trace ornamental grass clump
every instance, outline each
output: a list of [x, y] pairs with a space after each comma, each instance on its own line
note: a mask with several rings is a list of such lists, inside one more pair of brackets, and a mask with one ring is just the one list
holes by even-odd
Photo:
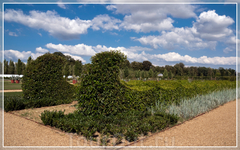
[[[168, 110], [169, 114], [173, 114], [183, 118], [186, 119], [188, 119], [211, 110], [225, 103], [236, 99], [236, 89], [225, 89], [225, 90], [213, 92], [209, 94], [200, 96], [198, 95], [192, 98], [188, 99], [183, 99], [177, 106], [175, 103], [169, 106], [167, 110]], [[240, 91], [240, 90], [238, 90], [238, 94]]]

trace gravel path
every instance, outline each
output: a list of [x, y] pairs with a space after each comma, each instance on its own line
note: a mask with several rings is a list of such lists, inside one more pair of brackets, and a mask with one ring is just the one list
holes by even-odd
[[[144, 140], [134, 144], [131, 146], [156, 146], [156, 144], [159, 146], [220, 146], [236, 146], [236, 101], [232, 101], [224, 105], [205, 114], [195, 118], [180, 125], [173, 127], [169, 129], [153, 135]], [[78, 146], [82, 145], [84, 141], [80, 139], [78, 139], [71, 135], [60, 131], [37, 123], [9, 113], [4, 112], [4, 146], [68, 146], [72, 145], [74, 146]], [[85, 145], [89, 145], [89, 141], [88, 143]]]
[[[4, 146], [89, 146], [90, 142], [82, 139], [78, 139], [75, 135], [67, 133], [65, 133], [57, 129], [49, 127], [50, 126], [45, 126], [36, 122], [32, 121], [29, 120], [13, 114], [4, 112]], [[93, 147], [97, 145], [93, 143]]]
[[22, 92], [22, 90], [4, 90], [4, 92]]

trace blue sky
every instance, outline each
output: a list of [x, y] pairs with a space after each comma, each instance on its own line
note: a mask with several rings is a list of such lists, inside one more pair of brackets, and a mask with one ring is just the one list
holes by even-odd
[[53, 53], [59, 51], [76, 59], [82, 60], [83, 64], [90, 63], [90, 58], [95, 54], [103, 51], [116, 50], [121, 50], [127, 57], [130, 62], [135, 61], [141, 62], [147, 60], [158, 66], [171, 65], [182, 62], [187, 66], [202, 66], [215, 68], [222, 67], [235, 69], [236, 65], [236, 4], [230, 4], [152, 4], [68, 4], [59, 2], [55, 4], [4, 4], [4, 58], [7, 60], [13, 59], [16, 63], [18, 58], [26, 62], [29, 56], [35, 59], [39, 56], [47, 52]]

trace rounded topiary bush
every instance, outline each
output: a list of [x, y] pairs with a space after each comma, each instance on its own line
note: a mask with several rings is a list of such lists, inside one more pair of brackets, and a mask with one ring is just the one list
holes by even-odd
[[62, 70], [65, 62], [64, 58], [61, 57], [53, 54], [47, 53], [46, 53], [30, 63], [27, 67], [23, 75], [22, 87], [23, 93], [23, 98], [25, 99], [32, 100], [45, 99], [43, 98], [58, 100], [62, 100], [69, 99], [73, 98], [74, 93], [74, 89], [73, 85], [70, 85], [65, 79], [64, 81]]
[[102, 52], [97, 54], [91, 58], [92, 64], [84, 74], [81, 83], [79, 94], [79, 106], [83, 111], [86, 115], [95, 114], [104, 114], [102, 115], [116, 114], [116, 113], [127, 109], [127, 102], [124, 96], [126, 90], [124, 86], [120, 83], [119, 72], [120, 72], [119, 67], [126, 59], [126, 56], [122, 53], [118, 51], [108, 51], [106, 52]]

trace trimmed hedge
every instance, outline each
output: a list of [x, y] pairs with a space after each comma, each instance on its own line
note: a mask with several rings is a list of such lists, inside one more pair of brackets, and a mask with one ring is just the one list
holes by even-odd
[[65, 60], [61, 57], [53, 54], [47, 53], [46, 53], [30, 63], [27, 67], [23, 75], [22, 87], [23, 93], [23, 98], [27, 100], [49, 99], [61, 100], [62, 99], [72, 99], [74, 95], [74, 89], [73, 85], [71, 85], [65, 80], [64, 80], [62, 71]]
[[[109, 52], [105, 52], [99, 53], [92, 57], [92, 64], [85, 73], [85, 75], [82, 80], [78, 98], [79, 104], [79, 108], [87, 115], [92, 115], [101, 114], [108, 115], [120, 113], [127, 110], [136, 110], [145, 111], [149, 107], [155, 104], [156, 101], [164, 102], [166, 104], [176, 103], [178, 104], [182, 98], [190, 98], [197, 95], [201, 95], [206, 94], [213, 91], [220, 90], [224, 88], [236, 88], [236, 83], [232, 81], [194, 81], [190, 83], [188, 80], [174, 81], [176, 80], [164, 80], [159, 82], [155, 81], [131, 81], [127, 83], [123, 81], [120, 81], [119, 74], [119, 66], [126, 58], [123, 54], [117, 51], [111, 51]], [[137, 83], [134, 87], [131, 83]]]
[[74, 100], [72, 99], [59, 100], [53, 99], [45, 98], [34, 100], [28, 100], [18, 96], [4, 96], [4, 109], [7, 113], [9, 111], [20, 110], [30, 108], [38, 108], [47, 106], [51, 106], [63, 104], [68, 104], [72, 102]]
[[139, 81], [134, 80], [136, 81], [132, 81], [126, 82], [122, 81], [121, 83], [125, 85], [128, 88], [132, 90], [128, 92], [128, 97], [130, 97], [133, 99], [129, 101], [133, 103], [134, 107], [134, 108], [138, 109], [143, 110], [147, 107], [154, 105], [156, 101], [159, 101], [168, 104], [174, 103], [178, 104], [182, 98], [189, 98], [193, 97], [197, 95], [204, 95], [214, 91], [218, 91], [224, 89], [236, 88], [236, 82], [232, 81], [195, 81], [189, 82], [186, 80], [172, 80], [168, 81], [165, 80], [157, 82], [157, 81]]

